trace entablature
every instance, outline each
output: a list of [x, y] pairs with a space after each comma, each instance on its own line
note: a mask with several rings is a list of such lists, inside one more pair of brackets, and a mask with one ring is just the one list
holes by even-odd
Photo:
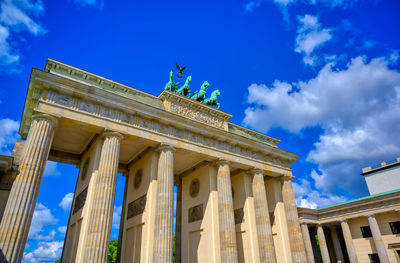
[[[163, 109], [133, 99], [115, 92], [95, 87], [84, 82], [80, 82], [70, 78], [66, 78], [62, 75], [35, 69], [33, 68], [20, 129], [20, 136], [25, 139], [29, 130], [33, 112], [39, 108], [39, 104], [61, 107], [82, 114], [87, 114], [107, 120], [142, 129], [147, 131], [201, 145], [222, 151], [241, 156], [286, 169], [290, 171], [290, 164], [297, 160], [298, 156], [276, 147], [279, 140], [253, 132], [262, 139], [253, 141], [251, 136], [244, 136], [238, 132], [234, 133], [229, 132], [233, 128], [239, 130], [243, 133], [251, 130], [227, 122], [231, 115], [206, 105], [196, 105], [187, 98], [178, 98], [182, 96], [165, 91], [156, 99], [165, 105]], [[185, 106], [187, 110], [194, 109], [203, 113], [200, 121], [171, 110], [171, 102]], [[221, 122], [217, 128], [206, 120], [209, 115], [213, 116]], [[198, 116], [200, 114], [192, 114]]]
[[343, 220], [361, 217], [370, 214], [377, 214], [389, 212], [394, 211], [400, 209], [400, 192], [397, 192], [386, 195], [355, 202], [347, 203], [346, 204], [319, 209], [298, 208], [299, 219], [301, 223], [318, 224], [324, 224], [336, 222]]

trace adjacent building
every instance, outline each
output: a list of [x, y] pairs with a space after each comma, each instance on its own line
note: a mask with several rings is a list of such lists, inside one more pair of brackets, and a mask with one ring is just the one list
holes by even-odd
[[371, 195], [318, 209], [299, 208], [298, 212], [305, 245], [309, 262], [349, 262], [354, 263], [358, 262], [385, 263], [400, 262], [400, 158], [362, 169], [366, 181]]

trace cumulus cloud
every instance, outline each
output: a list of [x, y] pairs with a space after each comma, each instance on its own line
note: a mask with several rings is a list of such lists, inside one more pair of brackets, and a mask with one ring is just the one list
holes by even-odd
[[324, 194], [319, 191], [312, 188], [310, 182], [305, 179], [301, 179], [299, 183], [293, 182], [293, 187], [296, 199], [297, 206], [300, 207], [310, 208], [313, 209], [343, 202], [347, 200], [347, 198], [343, 196], [332, 194]]
[[[0, 154], [6, 155], [10, 155], [12, 151], [12, 149], [17, 139], [19, 138], [18, 133], [19, 126], [19, 122], [7, 118], [5, 119], [0, 119]], [[0, 30], [1, 32], [1, 28], [0, 26]]]
[[304, 17], [299, 17], [299, 25], [297, 30], [297, 34], [295, 47], [295, 51], [303, 55], [303, 62], [308, 65], [314, 65], [318, 57], [313, 53], [316, 49], [321, 48], [324, 43], [332, 39], [331, 29], [322, 28], [318, 21], [318, 17], [306, 14]]
[[67, 230], [67, 226], [61, 226], [56, 229], [63, 235], [65, 235]]
[[114, 206], [113, 215], [112, 223], [112, 227], [115, 229], [119, 229], [119, 228], [121, 217], [122, 206], [117, 206], [119, 207]]
[[33, 216], [31, 227], [29, 232], [28, 239], [37, 240], [43, 240], [50, 241], [54, 239], [56, 232], [52, 229], [47, 235], [43, 235], [43, 229], [45, 226], [54, 225], [56, 224], [58, 220], [56, 219], [49, 208], [40, 203], [39, 202], [36, 206]]
[[[17, 71], [20, 56], [19, 51], [14, 47], [19, 44], [15, 40], [22, 31], [26, 31], [35, 36], [46, 33], [46, 31], [35, 19], [44, 12], [43, 2], [40, 0], [35, 1], [27, 0], [6, 0], [1, 3], [0, 8], [0, 66], [9, 71], [9, 72], [13, 72]], [[12, 33], [14, 36], [14, 41], [9, 40]]]
[[315, 186], [324, 193], [334, 192], [339, 189], [343, 189], [354, 195], [366, 194], [366, 187], [360, 174], [362, 168], [381, 161], [397, 157], [400, 150], [400, 139], [397, 135], [400, 131], [400, 72], [390, 68], [390, 58], [375, 58], [369, 61], [364, 57], [355, 57], [342, 69], [335, 68], [335, 64], [329, 63], [322, 68], [315, 78], [290, 84], [285, 82], [276, 81], [270, 86], [253, 84], [248, 89], [249, 93], [247, 100], [250, 105], [245, 111], [244, 124], [265, 132], [272, 128], [280, 128], [296, 133], [308, 127], [318, 127], [322, 128], [322, 133], [314, 149], [307, 155], [307, 160], [318, 165], [318, 171], [313, 171], [310, 179], [314, 180]]
[[22, 263], [27, 263], [48, 262], [53, 262], [61, 257], [62, 250], [63, 246], [63, 242], [58, 241], [55, 241], [51, 242], [39, 242], [38, 247], [38, 248], [31, 252], [24, 255]]
[[72, 193], [67, 193], [63, 198], [61, 202], [60, 201], [59, 206], [63, 208], [65, 212], [66, 211], [68, 210], [72, 207], [71, 206], [73, 200], [74, 194]]
[[49, 161], [47, 161], [44, 173], [44, 176], [57, 176], [61, 174], [57, 166], [57, 162]]

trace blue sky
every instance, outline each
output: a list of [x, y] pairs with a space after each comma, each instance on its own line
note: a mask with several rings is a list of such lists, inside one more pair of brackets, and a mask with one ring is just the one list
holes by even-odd
[[[188, 66], [186, 72], [193, 76], [192, 88], [198, 87], [206, 80], [221, 91], [221, 109], [233, 115], [232, 121], [283, 140], [280, 148], [302, 155], [293, 166], [295, 195], [299, 206], [311, 207], [324, 206], [369, 194], [360, 174], [363, 167], [398, 157], [400, 152], [400, 83], [399, 60], [400, 40], [398, 36], [400, 4], [397, 0], [264, 0], [240, 1], [134, 1], [63, 0], [59, 1], [2, 0], [0, 9], [0, 154], [10, 154], [15, 142], [32, 66], [43, 70], [47, 57], [52, 58], [153, 94], [158, 95], [168, 80], [169, 70], [173, 69], [175, 62]], [[52, 262], [60, 256], [78, 170], [73, 166], [48, 162], [43, 181], [23, 262]], [[118, 176], [112, 237], [117, 238], [124, 183], [124, 177]]]

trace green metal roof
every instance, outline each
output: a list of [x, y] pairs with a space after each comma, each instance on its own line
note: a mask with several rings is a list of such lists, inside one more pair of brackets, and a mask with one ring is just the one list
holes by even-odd
[[364, 200], [371, 199], [373, 198], [382, 196], [400, 192], [400, 189], [395, 189], [397, 190], [394, 190], [377, 194], [363, 197], [351, 200], [336, 204], [319, 208], [315, 209], [317, 210], [321, 210], [325, 209], [342, 205], [347, 204], [353, 203]]

